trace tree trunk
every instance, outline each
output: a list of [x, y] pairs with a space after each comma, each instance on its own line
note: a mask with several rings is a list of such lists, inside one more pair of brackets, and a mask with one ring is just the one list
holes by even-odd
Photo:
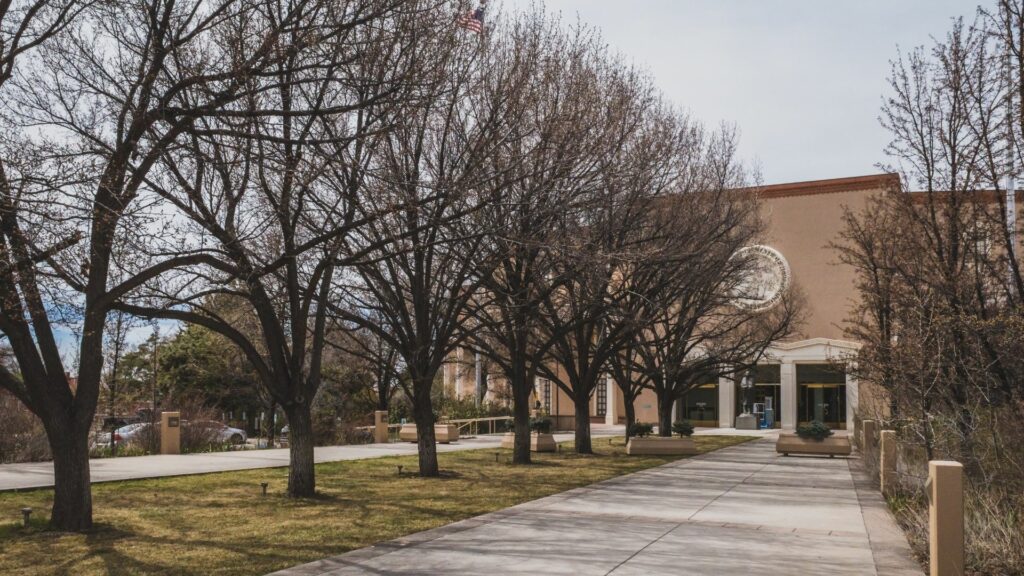
[[61, 426], [47, 434], [53, 457], [54, 479], [54, 498], [49, 527], [61, 531], [77, 532], [92, 529], [92, 506], [90, 482], [88, 439], [88, 432], [72, 425], [67, 427]]
[[673, 407], [673, 399], [667, 395], [658, 395], [658, 435], [662, 437], [670, 437], [672, 433]]
[[575, 410], [575, 444], [576, 452], [580, 454], [593, 454], [591, 438], [589, 411], [589, 395], [581, 392], [576, 394], [574, 402]]
[[529, 390], [521, 390], [525, 387], [519, 384], [514, 391], [514, 403], [513, 407], [514, 423], [514, 439], [513, 464], [531, 464], [530, 439], [530, 421]]
[[288, 440], [290, 462], [288, 484], [288, 496], [295, 498], [315, 496], [314, 441], [310, 406], [304, 403], [296, 403], [285, 407], [289, 430]]
[[417, 433], [419, 472], [421, 477], [438, 477], [439, 473], [434, 425], [434, 418], [430, 396], [430, 386], [426, 385], [426, 389], [414, 390], [413, 409], [413, 416], [416, 423]]
[[636, 423], [635, 408], [634, 402], [624, 397], [624, 406], [626, 427], [625, 434], [625, 439], [627, 444], [631, 436], [631, 427]]

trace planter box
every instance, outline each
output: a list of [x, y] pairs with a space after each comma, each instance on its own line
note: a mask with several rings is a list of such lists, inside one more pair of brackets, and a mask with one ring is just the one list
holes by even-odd
[[459, 437], [458, 427], [453, 424], [435, 424], [435, 437], [437, 442], [445, 444], [458, 441]]
[[693, 438], [689, 437], [660, 437], [653, 436], [645, 438], [635, 437], [630, 438], [626, 450], [628, 455], [694, 455], [698, 454]]
[[[457, 425], [449, 424], [435, 424], [434, 429], [436, 442], [447, 444], [458, 440], [459, 436]], [[417, 429], [415, 424], [403, 424], [399, 432], [399, 441], [416, 443], [418, 441], [417, 434]]]
[[776, 445], [776, 451], [786, 456], [793, 454], [826, 455], [833, 457], [837, 455], [848, 456], [851, 452], [850, 438], [843, 436], [832, 436], [821, 440], [800, 438], [796, 433], [781, 433]]
[[[531, 433], [530, 448], [532, 452], [553, 452], [557, 451], [557, 446], [553, 434], [545, 434]], [[501, 447], [508, 449], [513, 449], [515, 436], [513, 432], [508, 432], [503, 437]]]

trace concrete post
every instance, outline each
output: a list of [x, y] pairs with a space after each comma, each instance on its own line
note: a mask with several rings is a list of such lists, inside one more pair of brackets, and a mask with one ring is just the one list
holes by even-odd
[[869, 470], [873, 469], [875, 465], [874, 459], [875, 457], [875, 442], [876, 422], [873, 420], [863, 420], [863, 433], [862, 444], [863, 456], [867, 465]]
[[375, 425], [374, 432], [374, 443], [387, 443], [389, 439], [388, 432], [388, 420], [387, 422], [388, 411], [378, 410], [374, 412]]
[[780, 366], [780, 406], [776, 407], [777, 410], [781, 410], [781, 428], [788, 430], [794, 430], [797, 426], [798, 390], [796, 378], [796, 365], [791, 361], [783, 361]]
[[733, 428], [735, 415], [735, 384], [733, 380], [726, 378], [719, 378], [718, 394], [719, 398], [719, 427], [726, 428]]
[[618, 423], [618, 398], [621, 393], [620, 389], [612, 378], [606, 378], [604, 383], [599, 385], [603, 385], [607, 387], [607, 395], [605, 421], [606, 425], [614, 425]]
[[888, 495], [895, 489], [897, 480], [896, 476], [897, 468], [896, 460], [897, 454], [896, 433], [892, 430], [884, 430], [880, 432], [880, 487], [883, 494]]
[[964, 516], [963, 493], [963, 468], [960, 463], [953, 461], [930, 461], [927, 487], [929, 498], [929, 540], [930, 576], [962, 576], [964, 572]]
[[856, 377], [847, 372], [846, 377], [846, 408], [845, 421], [847, 430], [853, 429], [856, 415], [859, 408], [859, 384]]
[[160, 434], [161, 454], [180, 454], [180, 412], [166, 412], [161, 412], [161, 427]]

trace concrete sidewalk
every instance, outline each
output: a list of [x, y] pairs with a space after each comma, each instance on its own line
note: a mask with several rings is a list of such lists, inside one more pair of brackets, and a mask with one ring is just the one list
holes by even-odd
[[[268, 449], [179, 455], [160, 455], [95, 459], [89, 460], [92, 483], [266, 468], [285, 467], [289, 462], [289, 449]], [[395, 443], [340, 446], [315, 448], [314, 455], [316, 463], [375, 458], [385, 456], [411, 455], [417, 452], [415, 443]], [[53, 467], [51, 462], [0, 464], [0, 491], [53, 487]], [[499, 435], [463, 439], [454, 444], [438, 444], [439, 453], [474, 449], [497, 448], [502, 441]], [[616, 436], [624, 434], [624, 426], [595, 426], [592, 430], [592, 437]], [[555, 434], [558, 442], [573, 440], [573, 433]]]
[[574, 574], [591, 575], [674, 574], [728, 576], [754, 573], [919, 576], [923, 573], [910, 556], [910, 547], [886, 510], [870, 497], [870, 487], [854, 480], [850, 460], [775, 455], [773, 438], [764, 439], [618, 478], [280, 572], [274, 576], [460, 574]]

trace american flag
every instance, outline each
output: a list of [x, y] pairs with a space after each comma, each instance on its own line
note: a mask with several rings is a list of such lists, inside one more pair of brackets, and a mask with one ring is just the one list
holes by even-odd
[[486, 0], [481, 0], [480, 6], [474, 10], [469, 11], [464, 15], [458, 18], [457, 22], [459, 26], [477, 34], [483, 33], [484, 15]]

